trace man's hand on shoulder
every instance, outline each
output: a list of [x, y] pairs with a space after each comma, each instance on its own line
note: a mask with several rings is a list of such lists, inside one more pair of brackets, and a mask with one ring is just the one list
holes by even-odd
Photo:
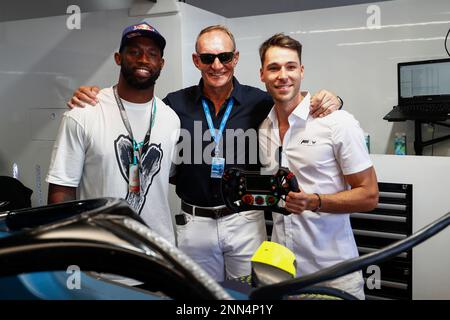
[[67, 106], [71, 109], [78, 107], [84, 108], [86, 105], [86, 103], [91, 105], [94, 106], [98, 101], [97, 96], [100, 90], [100, 88], [96, 86], [81, 86], [75, 91], [73, 96], [72, 97], [68, 103], [67, 101]]
[[328, 115], [337, 110], [341, 107], [341, 100], [333, 93], [326, 90], [321, 90], [311, 97], [311, 101], [310, 112], [311, 116], [315, 118], [318, 117], [323, 117]]

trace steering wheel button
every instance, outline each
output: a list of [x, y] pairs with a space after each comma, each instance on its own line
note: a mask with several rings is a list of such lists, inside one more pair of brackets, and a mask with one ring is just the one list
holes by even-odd
[[253, 204], [254, 200], [253, 196], [248, 194], [246, 196], [245, 194], [242, 198], [242, 201], [245, 203], [250, 205]]
[[273, 196], [267, 196], [266, 199], [266, 203], [270, 205], [271, 205], [275, 204], [276, 200], [277, 199]]
[[261, 196], [256, 196], [255, 201], [256, 204], [259, 205], [263, 205], [265, 201], [263, 197]]

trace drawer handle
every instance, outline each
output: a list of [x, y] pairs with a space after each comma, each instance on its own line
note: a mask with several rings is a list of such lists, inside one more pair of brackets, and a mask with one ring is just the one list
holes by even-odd
[[382, 221], [397, 222], [406, 223], [406, 217], [391, 216], [378, 214], [360, 213], [352, 213], [351, 216], [353, 218], [363, 219], [376, 220]]
[[[357, 248], [359, 252], [364, 253], [364, 254], [373, 252], [378, 250], [380, 249], [364, 247], [360, 247], [358, 246]], [[407, 258], [407, 253], [405, 252], [402, 253], [396, 256], [397, 257], [403, 258]]]
[[402, 193], [386, 192], [380, 191], [379, 193], [379, 197], [391, 198], [400, 199], [406, 199], [406, 193]]
[[406, 205], [396, 204], [378, 203], [376, 208], [381, 209], [388, 209], [393, 210], [406, 211]]
[[[399, 289], [406, 290], [408, 289], [408, 285], [403, 283], [393, 282], [392, 281], [380, 280], [380, 283], [382, 287], [386, 287]], [[363, 278], [366, 280], [367, 280], [367, 278]]]
[[392, 239], [396, 239], [398, 240], [406, 238], [407, 236], [403, 234], [385, 233], [387, 232], [371, 231], [354, 229], [353, 232], [356, 235], [366, 236], [383, 238]]

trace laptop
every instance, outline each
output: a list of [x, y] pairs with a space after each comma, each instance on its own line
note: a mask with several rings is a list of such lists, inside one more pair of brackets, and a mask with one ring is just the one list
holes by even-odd
[[398, 105], [393, 107], [393, 110], [382, 119], [390, 121], [421, 120], [422, 121], [444, 121], [450, 118], [450, 58], [442, 59], [410, 62], [398, 63], [397, 67], [398, 99]]

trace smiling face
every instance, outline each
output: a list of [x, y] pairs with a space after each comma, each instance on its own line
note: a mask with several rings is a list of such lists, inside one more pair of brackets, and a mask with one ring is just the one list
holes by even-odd
[[[204, 86], [214, 89], [218, 89], [225, 88], [231, 85], [235, 67], [238, 61], [239, 53], [235, 50], [232, 39], [223, 31], [218, 30], [214, 30], [203, 34], [198, 39], [196, 45], [196, 50], [197, 52], [192, 55], [194, 64], [200, 71], [204, 82]], [[230, 62], [221, 63], [217, 56], [211, 64], [202, 63], [199, 54], [217, 54], [225, 52], [234, 52], [234, 55]]]
[[301, 63], [297, 51], [292, 49], [275, 46], [267, 48], [263, 61], [263, 64], [260, 70], [260, 75], [261, 81], [265, 83], [267, 91], [270, 93], [276, 103], [279, 104], [297, 105], [301, 100], [300, 86], [304, 76], [304, 67]]
[[115, 56], [116, 63], [121, 66], [121, 75], [129, 86], [136, 89], [144, 90], [154, 86], [155, 82], [159, 76], [165, 61], [161, 56], [161, 51], [157, 44], [152, 39], [145, 37], [137, 37], [130, 40], [124, 48], [121, 53], [116, 53]]

